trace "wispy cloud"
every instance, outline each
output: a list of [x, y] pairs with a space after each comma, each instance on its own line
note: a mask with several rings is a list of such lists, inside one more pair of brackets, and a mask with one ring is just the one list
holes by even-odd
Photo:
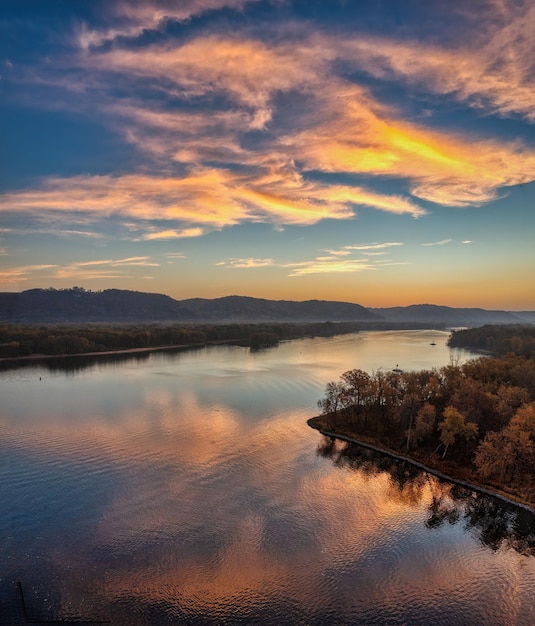
[[477, 20], [479, 28], [472, 28], [468, 33], [461, 28], [454, 46], [433, 44], [365, 36], [346, 40], [341, 44], [359, 67], [376, 77], [385, 80], [399, 80], [417, 86], [423, 91], [452, 97], [484, 112], [497, 112], [505, 116], [520, 114], [530, 121], [535, 123], [535, 44], [532, 34], [535, 24], [535, 7], [531, 1], [521, 0], [516, 3], [480, 3], [472, 9], [466, 5], [464, 25]]
[[148, 256], [139, 256], [120, 259], [106, 259], [78, 262], [64, 266], [58, 267], [53, 274], [52, 278], [59, 279], [68, 279], [72, 278], [89, 280], [102, 279], [124, 279], [132, 277], [131, 268], [136, 267], [160, 267], [159, 263], [152, 262]]
[[56, 227], [48, 227], [41, 225], [38, 227], [18, 227], [0, 229], [0, 234], [20, 235], [24, 236], [29, 235], [49, 235], [61, 238], [77, 238], [100, 239], [106, 238], [104, 234], [95, 231], [68, 229], [63, 228], [59, 225]]
[[218, 262], [214, 265], [219, 266], [227, 266], [232, 268], [245, 269], [268, 267], [275, 265], [273, 259], [269, 258], [264, 259], [254, 258], [232, 258], [227, 260]]
[[404, 244], [400, 242], [384, 242], [382, 243], [361, 244], [344, 246], [343, 250], [356, 251], [361, 251], [378, 250], [401, 246]]
[[0, 272], [0, 282], [6, 284], [14, 284], [26, 282], [31, 280], [44, 279], [52, 281], [59, 279], [91, 280], [98, 279], [130, 279], [134, 278], [131, 272], [132, 267], [160, 267], [159, 263], [152, 262], [148, 256], [140, 256], [117, 259], [104, 259], [71, 263], [67, 265], [48, 264], [25, 265], [8, 268]]
[[95, 260], [77, 263], [72, 266], [83, 267], [99, 265], [107, 265], [113, 267], [128, 265], [159, 266], [157, 263], [153, 263], [149, 261], [149, 257], [145, 256], [141, 256], [137, 257], [130, 257], [122, 259], [110, 260]]
[[450, 239], [445, 239], [434, 242], [426, 243], [419, 244], [422, 246], [428, 246], [426, 247], [435, 246], [440, 246], [448, 244], [452, 242], [454, 240]]
[[202, 228], [196, 227], [198, 228], [188, 228], [180, 230], [172, 229], [166, 229], [166, 230], [150, 232], [142, 236], [141, 239], [146, 241], [157, 240], [164, 240], [184, 238], [197, 237], [201, 236], [205, 233]]
[[140, 36], [146, 30], [158, 30], [164, 28], [167, 20], [183, 22], [207, 12], [224, 8], [241, 9], [245, 4], [258, 0], [183, 0], [171, 3], [164, 0], [144, 0], [134, 3], [125, 1], [108, 4], [108, 20], [114, 25], [98, 29], [88, 27], [83, 22], [78, 29], [76, 39], [79, 46], [85, 50], [93, 46], [100, 46], [121, 38], [134, 38]]
[[[325, 256], [318, 256], [312, 261], [296, 264], [289, 276], [302, 276], [310, 274], [345, 273], [359, 272], [378, 269], [382, 267], [393, 265], [403, 265], [407, 262], [397, 262], [387, 259], [376, 259], [375, 256], [387, 254], [388, 250], [404, 245], [400, 242], [376, 242], [370, 243], [346, 245], [336, 249], [323, 250], [329, 254]], [[359, 254], [359, 258], [344, 258], [354, 254]]]
[[[398, 197], [370, 193], [360, 188], [306, 181], [291, 168], [269, 168], [257, 175], [213, 168], [195, 169], [178, 178], [142, 175], [108, 176], [83, 176], [61, 179], [49, 179], [36, 189], [8, 193], [1, 196], [3, 210], [36, 214], [66, 212], [74, 214], [82, 212], [95, 218], [112, 215], [141, 220], [167, 220], [186, 224], [182, 229], [165, 229], [166, 238], [178, 233], [189, 237], [203, 235], [206, 227], [221, 228], [245, 221], [262, 221], [285, 224], [313, 224], [325, 218], [346, 219], [354, 216], [354, 206], [368, 206], [398, 213], [407, 213], [417, 216], [425, 212], [408, 200]], [[150, 232], [142, 237], [151, 239]]]
[[57, 267], [56, 265], [48, 264], [40, 264], [35, 265], [29, 265], [7, 268], [3, 270], [0, 270], [0, 282], [7, 284], [16, 283], [26, 281], [37, 275], [44, 273], [48, 274], [50, 270]]
[[[377, 269], [373, 265], [365, 260], [351, 259], [340, 260], [339, 258], [334, 258], [318, 257], [312, 261], [302, 264], [298, 264], [294, 267], [289, 275], [291, 277], [298, 277], [312, 274], [351, 273]], [[292, 265], [288, 265], [285, 267], [292, 267]]]
[[[271, 258], [264, 259], [252, 258], [234, 258], [221, 261], [216, 263], [217, 266], [233, 268], [250, 269], [265, 267], [276, 267], [290, 270], [288, 276], [296, 277], [314, 274], [327, 274], [352, 273], [378, 269], [388, 266], [409, 264], [405, 262], [400, 262], [387, 259], [371, 259], [362, 257], [360, 253], [366, 251], [366, 257], [384, 253], [368, 252], [380, 248], [390, 248], [404, 245], [397, 242], [386, 242], [384, 243], [349, 245], [334, 249], [326, 249], [321, 252], [327, 254], [320, 254], [313, 259], [294, 262], [286, 262], [275, 260]], [[360, 254], [359, 258], [346, 258], [356, 253]]]

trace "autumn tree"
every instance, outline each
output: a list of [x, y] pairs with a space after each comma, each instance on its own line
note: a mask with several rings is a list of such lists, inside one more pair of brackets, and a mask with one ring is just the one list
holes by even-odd
[[466, 422], [464, 415], [459, 412], [455, 407], [447, 406], [443, 413], [444, 420], [439, 423], [440, 437], [441, 445], [444, 445], [444, 451], [442, 457], [444, 458], [450, 445], [453, 445], [460, 438], [467, 440], [477, 437], [478, 429], [477, 425], [472, 422]]
[[475, 455], [475, 464], [480, 474], [485, 478], [495, 478], [505, 482], [513, 482], [517, 480], [521, 480], [526, 476], [532, 476], [535, 471], [535, 401], [519, 408], [507, 426], [499, 432], [488, 433], [483, 442], [479, 445]]
[[429, 403], [425, 403], [418, 411], [414, 423], [414, 428], [412, 428], [412, 421], [406, 433], [407, 437], [406, 446], [408, 451], [412, 442], [417, 445], [432, 433], [435, 427], [436, 413], [435, 407]]
[[474, 463], [480, 475], [484, 478], [496, 478], [503, 482], [510, 481], [514, 473], [515, 460], [513, 450], [513, 443], [505, 429], [499, 432], [488, 432], [484, 440], [479, 445], [474, 456]]

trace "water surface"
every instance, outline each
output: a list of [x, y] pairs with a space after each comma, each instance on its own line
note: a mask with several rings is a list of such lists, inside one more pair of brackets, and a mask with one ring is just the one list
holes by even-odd
[[530, 625], [535, 623], [535, 524], [532, 516], [438, 480], [402, 463], [321, 437], [306, 425], [327, 382], [354, 366], [367, 370], [432, 368], [470, 357], [467, 352], [446, 348], [447, 333], [436, 331], [368, 332], [362, 334], [292, 341], [262, 352], [227, 346], [122, 357], [62, 359], [0, 372], [0, 605], [12, 623], [24, 623], [23, 607], [31, 620], [75, 620], [97, 618], [116, 624], [313, 624]]

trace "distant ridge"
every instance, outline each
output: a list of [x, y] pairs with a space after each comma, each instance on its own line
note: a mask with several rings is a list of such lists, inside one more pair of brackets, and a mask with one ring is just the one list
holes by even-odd
[[0, 320], [19, 323], [100, 322], [173, 322], [196, 323], [208, 322], [217, 323], [242, 322], [304, 322], [381, 321], [380, 316], [357, 304], [315, 300], [301, 302], [291, 301], [278, 301], [241, 296], [230, 296], [214, 299], [197, 298], [178, 301], [166, 295], [115, 289], [94, 292], [77, 287], [70, 289], [33, 289], [17, 293], [0, 293]]
[[213, 299], [196, 298], [181, 300], [176, 300], [167, 295], [126, 290], [114, 289], [92, 292], [79, 287], [67, 289], [32, 289], [18, 293], [12, 292], [0, 292], [0, 321], [16, 323], [155, 322], [199, 323], [278, 322], [363, 322], [420, 323], [428, 326], [433, 324], [452, 326], [477, 326], [485, 324], [518, 324], [535, 323], [535, 312], [524, 311], [517, 314], [505, 311], [490, 311], [478, 308], [454, 308], [429, 304], [421, 304], [404, 307], [376, 308], [369, 309], [354, 303], [319, 300], [299, 301], [273, 300], [234, 295]]
[[450, 325], [465, 326], [476, 326], [486, 324], [511, 324], [526, 323], [527, 314], [522, 318], [513, 313], [505, 311], [487, 310], [479, 308], [455, 308], [430, 304], [418, 304], [404, 307], [376, 308], [369, 309], [388, 321], [397, 322], [406, 322], [406, 321], [427, 323], [440, 322]]
[[270, 300], [234, 295], [211, 300], [198, 298], [180, 301], [190, 310], [194, 312], [197, 318], [212, 319], [227, 321], [239, 319], [241, 321], [272, 321], [289, 322], [308, 321], [321, 322], [330, 321], [334, 322], [343, 321], [380, 321], [380, 316], [357, 304], [342, 302], [315, 300], [299, 301]]

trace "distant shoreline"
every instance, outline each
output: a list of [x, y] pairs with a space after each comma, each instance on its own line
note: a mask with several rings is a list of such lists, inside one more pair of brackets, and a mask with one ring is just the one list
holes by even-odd
[[307, 420], [307, 424], [312, 428], [319, 431], [322, 435], [355, 444], [360, 446], [411, 464], [416, 467], [441, 479], [482, 494], [497, 498], [509, 504], [523, 509], [535, 515], [535, 508], [525, 502], [514, 499], [514, 495], [505, 493], [485, 486], [465, 481], [446, 474], [439, 470], [424, 464], [416, 460], [393, 451], [340, 433], [326, 430], [314, 420], [318, 419], [313, 417]]
[[6, 364], [10, 362], [40, 361], [44, 360], [100, 356], [117, 355], [143, 353], [156, 351], [179, 350], [183, 350], [206, 347], [214, 345], [232, 344], [239, 345], [238, 340], [216, 340], [193, 344], [177, 344], [161, 346], [132, 348], [128, 349], [109, 350], [68, 354], [35, 354], [13, 357], [0, 357], [0, 364]]
[[[332, 337], [363, 332], [392, 330], [397, 331], [431, 330], [443, 333], [444, 329], [420, 324], [399, 324], [383, 323], [365, 324], [358, 322], [323, 322], [313, 323], [265, 322], [215, 325], [207, 324], [167, 326], [139, 324], [130, 324], [96, 326], [91, 324], [36, 327], [32, 325], [20, 326], [9, 324], [0, 333], [0, 365], [12, 364], [70, 357], [95, 357], [113, 355], [141, 354], [153, 351], [182, 350], [225, 344], [261, 349], [276, 346], [279, 342], [312, 337]], [[117, 338], [118, 332], [123, 334], [118, 343]], [[138, 337], [140, 332], [147, 336]]]

